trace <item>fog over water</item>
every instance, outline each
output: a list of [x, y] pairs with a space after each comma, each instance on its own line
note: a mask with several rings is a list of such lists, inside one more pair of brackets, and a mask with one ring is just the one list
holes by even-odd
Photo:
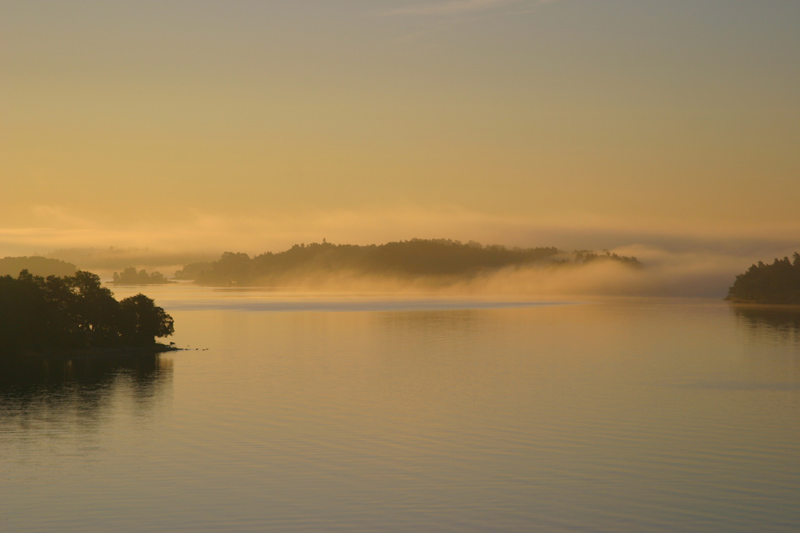
[[[676, 250], [649, 245], [632, 245], [613, 247], [608, 251], [621, 255], [637, 257], [644, 268], [635, 270], [619, 264], [608, 263], [559, 268], [511, 268], [495, 271], [460, 281], [450, 280], [442, 285], [423, 280], [402, 280], [386, 277], [374, 277], [329, 271], [307, 272], [286, 280], [286, 284], [320, 290], [364, 290], [427, 291], [457, 293], [544, 295], [552, 296], [581, 294], [724, 297], [736, 276], [758, 261], [768, 262], [775, 258], [790, 257], [800, 246], [789, 246], [787, 242], [762, 242], [755, 246], [745, 244], [740, 247], [728, 244], [706, 248], [694, 246]], [[97, 272], [104, 279], [110, 279], [113, 272], [132, 266], [161, 272], [170, 277], [188, 263], [199, 261], [214, 261], [220, 258], [220, 252], [187, 252], [141, 248], [77, 248], [51, 251], [48, 256], [69, 261], [81, 269]]]
[[[415, 238], [449, 238], [518, 247], [555, 246], [568, 252], [580, 249], [606, 250], [623, 255], [637, 257], [645, 268], [636, 273], [611, 264], [549, 272], [538, 269], [497, 272], [448, 287], [450, 291], [534, 294], [591, 294], [697, 296], [723, 297], [735, 276], [756, 262], [787, 256], [800, 249], [799, 232], [762, 228], [763, 234], [743, 229], [713, 230], [688, 232], [677, 228], [673, 233], [643, 228], [636, 232], [621, 228], [533, 224], [460, 212], [460, 216], [438, 215], [414, 210], [402, 217], [397, 211], [378, 218], [372, 213], [328, 215], [321, 214], [304, 220], [290, 217], [268, 220], [209, 219], [202, 223], [177, 225], [161, 229], [100, 229], [89, 223], [63, 227], [16, 229], [0, 229], [0, 254], [7, 256], [40, 254], [74, 263], [78, 268], [97, 272], [105, 279], [129, 266], [160, 271], [169, 277], [190, 262], [217, 260], [223, 251], [245, 252], [253, 256], [269, 251], [278, 252], [300, 243], [321, 242], [323, 238], [335, 243], [368, 244]], [[343, 273], [321, 274], [294, 281], [303, 286], [363, 289], [400, 288], [415, 289], [414, 284], [405, 282], [401, 288], [394, 280], [354, 278]], [[348, 238], [338, 241], [337, 234]]]

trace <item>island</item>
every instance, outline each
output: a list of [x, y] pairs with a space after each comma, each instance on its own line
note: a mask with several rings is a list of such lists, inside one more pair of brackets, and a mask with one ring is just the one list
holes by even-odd
[[139, 294], [117, 301], [110, 290], [102, 286], [100, 278], [95, 274], [79, 270], [74, 275], [41, 277], [24, 270], [15, 278], [8, 275], [0, 277], [0, 359], [13, 356], [42, 355], [101, 356], [111, 354], [157, 353], [170, 350], [174, 347], [157, 343], [155, 339], [169, 336], [174, 333], [174, 322], [172, 317], [145, 295]]
[[174, 282], [167, 279], [162, 273], [158, 272], [149, 273], [144, 269], [139, 271], [134, 267], [129, 267], [124, 269], [121, 273], [113, 272], [113, 284], [118, 285], [143, 285], [170, 284]]
[[10, 275], [15, 276], [23, 270], [27, 270], [34, 275], [47, 276], [51, 275], [62, 276], [72, 275], [78, 270], [75, 264], [57, 259], [38, 256], [19, 256], [17, 257], [5, 257], [0, 260], [0, 276]]
[[211, 286], [288, 286], [310, 282], [324, 283], [347, 275], [354, 279], [373, 278], [439, 286], [460, 282], [502, 270], [530, 267], [554, 268], [586, 265], [591, 263], [612, 262], [638, 269], [642, 266], [635, 257], [621, 256], [611, 252], [577, 251], [568, 253], [553, 247], [525, 248], [509, 248], [498, 245], [485, 245], [472, 241], [465, 243], [448, 239], [414, 239], [377, 245], [332, 244], [323, 239], [323, 243], [297, 244], [287, 250], [276, 253], [268, 252], [251, 258], [247, 253], [225, 252], [217, 262], [188, 264], [174, 276], [178, 279], [193, 279], [197, 284]]
[[744, 273], [737, 275], [734, 284], [730, 287], [726, 300], [736, 303], [748, 303], [782, 305], [800, 305], [800, 253], [794, 252], [792, 261], [787, 257], [780, 259], [776, 258], [772, 264], [765, 264], [761, 262], [754, 264]]

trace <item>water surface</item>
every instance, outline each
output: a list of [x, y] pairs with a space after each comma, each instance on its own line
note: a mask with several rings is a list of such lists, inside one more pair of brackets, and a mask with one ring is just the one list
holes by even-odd
[[[797, 530], [800, 525], [800, 328], [797, 311], [771, 312], [733, 308], [722, 302], [647, 299], [557, 302], [414, 298], [385, 295], [323, 295], [253, 291], [226, 291], [172, 285], [144, 290], [176, 318], [176, 343], [191, 350], [108, 366], [74, 363], [2, 376], [0, 389], [0, 530], [107, 530], [456, 530]], [[139, 289], [115, 288], [119, 298]]]

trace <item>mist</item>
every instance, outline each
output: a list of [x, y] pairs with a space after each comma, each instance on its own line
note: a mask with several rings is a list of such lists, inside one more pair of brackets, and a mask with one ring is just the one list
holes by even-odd
[[[700, 226], [642, 220], [637, 223], [572, 212], [556, 217], [534, 217], [502, 216], [445, 205], [434, 208], [417, 207], [350, 210], [307, 210], [300, 212], [273, 212], [258, 216], [233, 216], [220, 213], [200, 213], [177, 219], [162, 218], [148, 223], [115, 224], [78, 216], [60, 209], [39, 210], [41, 226], [0, 229], [0, 256], [41, 255], [74, 263], [78, 268], [95, 271], [107, 280], [113, 272], [132, 266], [171, 275], [187, 263], [217, 260], [224, 251], [258, 254], [286, 250], [295, 244], [326, 241], [362, 245], [412, 239], [447, 238], [516, 247], [554, 246], [567, 252], [580, 249], [605, 250], [638, 258], [645, 267], [635, 273], [617, 269], [617, 265], [588, 265], [580, 268], [555, 271], [532, 269], [497, 272], [465, 282], [450, 283], [446, 291], [517, 294], [591, 294], [724, 297], [735, 276], [756, 262], [787, 256], [800, 248], [799, 230], [793, 226]], [[290, 283], [301, 286], [364, 288], [370, 290], [385, 287], [413, 290], [445, 290], [425, 283], [382, 279], [362, 279], [339, 272], [333, 279], [330, 273], [306, 274]]]
[[321, 270], [303, 271], [282, 277], [276, 285], [273, 279], [268, 286], [278, 289], [303, 290], [344, 293], [386, 293], [418, 295], [557, 299], [601, 296], [650, 297], [693, 297], [724, 298], [736, 274], [749, 267], [732, 258], [672, 254], [651, 249], [652, 259], [643, 261], [643, 268], [636, 268], [609, 261], [600, 261], [583, 265], [511, 267], [466, 278], [450, 277], [417, 277], [382, 275], [367, 275], [347, 271], [333, 272]]
[[107, 248], [64, 248], [51, 251], [46, 254], [47, 258], [60, 259], [76, 265], [81, 269], [95, 272], [104, 279], [110, 278], [113, 272], [120, 271], [131, 266], [141, 269], [159, 271], [169, 277], [188, 263], [216, 260], [220, 254], [216, 252], [156, 250], [145, 248], [118, 248], [111, 246]]

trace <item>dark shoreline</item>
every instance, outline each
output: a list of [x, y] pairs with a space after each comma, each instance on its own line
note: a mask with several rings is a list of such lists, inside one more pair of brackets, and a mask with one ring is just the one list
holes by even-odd
[[767, 301], [749, 300], [744, 300], [732, 298], [724, 298], [723, 300], [728, 302], [728, 303], [736, 306], [749, 307], [763, 307], [772, 309], [785, 308], [789, 310], [800, 310], [800, 303], [771, 302]]
[[69, 360], [104, 360], [153, 356], [163, 353], [184, 350], [173, 345], [167, 345], [160, 343], [154, 343], [153, 345], [80, 349], [50, 349], [23, 351], [10, 357], [18, 361], [30, 361], [46, 359]]

